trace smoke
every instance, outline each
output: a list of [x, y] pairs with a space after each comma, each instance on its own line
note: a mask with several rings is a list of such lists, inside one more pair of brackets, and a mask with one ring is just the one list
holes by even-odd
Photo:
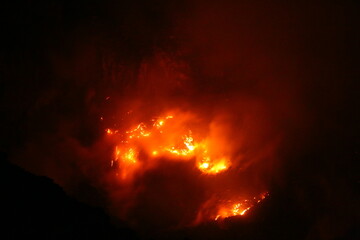
[[[338, 83], [342, 70], [331, 70], [341, 53], [341, 31], [348, 20], [330, 4], [320, 15], [307, 4], [257, 3], [250, 1], [224, 1], [212, 3], [200, 1], [166, 3], [162, 1], [138, 3], [105, 1], [105, 3], [73, 6], [57, 2], [52, 5], [40, 4], [41, 10], [32, 5], [23, 9], [34, 25], [25, 27], [25, 19], [14, 23], [27, 29], [15, 33], [9, 28], [9, 36], [25, 37], [24, 43], [10, 44], [15, 54], [9, 50], [2, 61], [7, 81], [3, 99], [10, 102], [5, 109], [7, 117], [2, 126], [5, 138], [2, 148], [10, 153], [12, 161], [32, 172], [50, 177], [70, 194], [87, 203], [103, 206], [109, 213], [145, 230], [179, 227], [193, 223], [198, 211], [216, 193], [223, 198], [239, 195], [250, 197], [286, 184], [289, 174], [294, 171], [290, 164], [306, 169], [300, 160], [311, 145], [324, 140], [324, 134], [313, 134], [314, 128], [326, 132], [321, 123], [345, 102], [344, 95], [337, 92], [339, 88], [346, 93], [347, 85]], [[121, 184], [110, 164], [116, 143], [106, 137], [105, 129], [109, 127], [118, 129], [123, 132], [135, 125], [166, 113], [174, 110], [193, 124], [200, 134], [217, 140], [209, 143], [211, 148], [231, 157], [233, 171], [226, 175], [208, 177], [197, 172], [188, 162], [159, 160], [156, 167], [142, 172], [131, 184]], [[335, 29], [326, 29], [328, 21], [334, 21], [330, 26]], [[41, 18], [48, 19], [47, 23], [42, 23]], [[33, 32], [26, 36], [25, 31]]]

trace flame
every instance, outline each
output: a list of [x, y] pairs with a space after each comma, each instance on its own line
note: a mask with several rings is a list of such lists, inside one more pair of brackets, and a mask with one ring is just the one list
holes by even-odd
[[[122, 140], [120, 145], [116, 145], [115, 152], [116, 152], [114, 162], [118, 162], [120, 158], [124, 161], [137, 162], [136, 157], [139, 153], [139, 146], [150, 145], [142, 148], [147, 153], [147, 157], [175, 157], [180, 160], [186, 160], [195, 159], [198, 170], [205, 174], [216, 174], [225, 171], [229, 168], [230, 162], [226, 157], [214, 158], [208, 155], [209, 149], [206, 139], [195, 140], [191, 129], [187, 129], [187, 133], [180, 134], [180, 136], [175, 135], [171, 132], [173, 129], [170, 120], [174, 121], [174, 115], [167, 115], [169, 116], [154, 118], [151, 120], [152, 124], [146, 124], [142, 122], [138, 124], [130, 130], [125, 131], [125, 139]], [[119, 131], [108, 128], [104, 131], [109, 135], [117, 134]], [[154, 146], [146, 141], [146, 138], [152, 142], [159, 143]], [[120, 152], [120, 148], [125, 149], [124, 151]]]
[[116, 162], [119, 166], [119, 173], [120, 177], [124, 180], [128, 178], [129, 176], [133, 175], [138, 167], [138, 161], [137, 156], [138, 158], [138, 152], [133, 148], [126, 148], [122, 150], [117, 146], [116, 146], [114, 155], [115, 155], [114, 159], [111, 163], [112, 167]]
[[151, 132], [146, 131], [146, 125], [144, 123], [140, 123], [133, 129], [125, 132], [130, 135], [127, 136], [131, 139], [134, 138], [136, 138], [146, 137], [150, 136]]
[[215, 221], [226, 218], [236, 216], [242, 216], [246, 214], [255, 204], [259, 203], [266, 198], [269, 194], [268, 192], [261, 194], [259, 197], [255, 197], [251, 200], [246, 199], [242, 201], [237, 202], [229, 201], [225, 204], [221, 204], [217, 214], [215, 218], [214, 219]]
[[[232, 165], [231, 156], [228, 152], [224, 151], [225, 147], [220, 147], [221, 144], [226, 146], [226, 143], [211, 135], [202, 135], [198, 132], [194, 132], [189, 123], [183, 120], [181, 116], [171, 114], [153, 118], [147, 122], [140, 122], [122, 133], [121, 131], [108, 128], [105, 130], [107, 135], [115, 139], [116, 143], [114, 153], [114, 157], [111, 162], [111, 166], [116, 170], [117, 174], [124, 183], [131, 181], [137, 176], [156, 167], [160, 159], [168, 161], [185, 161], [193, 165], [200, 175], [213, 175], [224, 174], [229, 170]], [[216, 211], [216, 215], [208, 214], [207, 219], [217, 220], [227, 218], [233, 216], [240, 216], [244, 215], [256, 204], [264, 199], [267, 195], [261, 195], [261, 197], [256, 197], [250, 201], [249, 200], [235, 201], [231, 200], [221, 201], [214, 206], [208, 207]]]
[[229, 162], [230, 161], [225, 158], [219, 159], [219, 160], [215, 162], [211, 161], [209, 157], [204, 157], [203, 159], [198, 165], [199, 170], [200, 170], [204, 173], [211, 174], [215, 174], [219, 173], [228, 169]]

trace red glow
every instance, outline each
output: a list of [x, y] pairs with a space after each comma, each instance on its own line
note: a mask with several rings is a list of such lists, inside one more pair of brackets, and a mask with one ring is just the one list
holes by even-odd
[[[125, 184], [131, 184], [143, 174], [154, 169], [159, 165], [160, 161], [181, 161], [193, 165], [194, 171], [201, 175], [216, 176], [220, 174], [226, 174], [232, 165], [230, 145], [227, 138], [218, 138], [211, 131], [207, 132], [199, 125], [194, 129], [196, 118], [193, 113], [190, 118], [185, 113], [177, 111], [176, 113], [166, 114], [159, 117], [155, 117], [146, 122], [139, 123], [127, 130], [122, 132], [116, 129], [106, 129], [107, 134], [115, 141], [114, 157], [110, 163], [116, 170], [116, 175], [120, 177], [119, 181]], [[236, 201], [238, 197], [235, 195], [225, 201], [220, 201], [215, 204], [200, 207], [199, 212], [205, 211], [209, 211], [215, 214], [206, 214], [199, 217], [195, 222], [224, 219], [228, 217], [245, 215], [246, 212], [265, 197], [267, 193], [250, 200], [245, 199]], [[221, 131], [222, 126], [216, 126], [217, 131]]]

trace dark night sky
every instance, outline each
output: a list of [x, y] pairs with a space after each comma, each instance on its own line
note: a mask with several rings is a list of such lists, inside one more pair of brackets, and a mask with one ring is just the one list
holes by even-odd
[[[81, 148], [91, 148], [103, 134], [103, 129], [98, 120], [101, 115], [112, 110], [104, 101], [105, 96], [116, 96], [120, 103], [130, 95], [135, 95], [135, 88], [144, 86], [135, 81], [143, 60], [162, 52], [187, 65], [186, 72], [190, 78], [191, 90], [181, 93], [189, 100], [198, 100], [200, 109], [203, 101], [213, 102], [228, 95], [235, 99], [239, 96], [264, 102], [274, 124], [268, 128], [281, 132], [286, 140], [278, 153], [281, 159], [270, 187], [271, 197], [248, 220], [230, 219], [222, 229], [211, 224], [164, 233], [161, 237], [173, 237], [195, 239], [207, 238], [209, 233], [213, 238], [278, 239], [356, 239], [359, 226], [359, 205], [360, 115], [358, 5], [355, 1], [308, 1], [296, 3], [285, 1], [219, 1], [212, 3], [205, 1], [117, 1], [113, 0], [97, 1], [28, 1], [4, 2], [0, 8], [0, 23], [2, 35], [0, 39], [0, 83], [1, 135], [0, 150], [13, 163], [36, 175], [45, 175], [63, 187], [66, 193], [87, 204], [103, 206], [107, 201], [100, 190], [88, 183], [87, 176], [74, 160], [79, 156], [78, 152], [66, 149], [74, 146], [67, 139], [75, 139]], [[42, 145], [52, 157], [61, 154], [62, 169], [57, 169], [60, 160], [45, 158], [37, 152], [28, 150]], [[8, 180], [13, 178], [8, 174], [1, 180], [6, 193], [13, 194], [9, 189], [17, 184]], [[64, 236], [64, 229], [49, 229], [53, 235]], [[20, 202], [12, 203], [12, 208], [32, 208]], [[159, 97], [179, 96], [179, 92], [175, 90]], [[36, 228], [29, 222], [24, 222], [24, 229]], [[22, 218], [24, 214], [8, 215], [10, 219]], [[33, 175], [33, 186], [41, 186]], [[169, 85], [155, 81], [165, 89]], [[34, 195], [42, 196], [41, 190], [36, 190]], [[62, 216], [64, 220], [72, 218], [70, 214]], [[110, 226], [108, 221], [94, 220]], [[92, 209], [81, 210], [91, 215]], [[120, 76], [117, 81], [110, 77], [114, 75]], [[151, 96], [154, 92], [144, 92]], [[54, 206], [48, 211], [57, 210]], [[39, 206], [39, 212], [45, 211]]]

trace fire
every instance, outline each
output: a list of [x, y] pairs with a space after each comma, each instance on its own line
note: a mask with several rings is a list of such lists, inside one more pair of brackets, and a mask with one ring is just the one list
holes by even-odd
[[116, 162], [119, 166], [119, 173], [122, 179], [126, 179], [135, 172], [138, 166], [138, 161], [137, 156], [138, 158], [138, 152], [133, 148], [126, 148], [122, 150], [117, 146], [116, 145], [115, 152], [114, 156], [115, 155], [114, 159], [111, 163], [112, 167]]
[[[153, 118], [147, 122], [141, 122], [137, 124], [125, 131], [107, 128], [106, 131], [107, 135], [115, 140], [116, 144], [114, 152], [114, 157], [111, 162], [111, 166], [115, 169], [122, 182], [127, 183], [132, 181], [142, 174], [156, 167], [160, 161], [183, 161], [193, 165], [200, 175], [209, 175], [215, 176], [219, 174], [224, 174], [232, 168], [231, 154], [226, 151], [226, 142], [211, 135], [197, 132], [198, 128], [192, 128], [191, 121], [184, 121], [181, 116], [172, 114]], [[205, 214], [207, 219], [217, 220], [227, 218], [233, 216], [242, 216], [256, 204], [264, 199], [266, 195], [261, 195], [264, 197], [256, 197], [250, 201], [246, 200], [239, 201], [231, 200], [219, 201], [215, 206], [205, 207], [210, 209], [211, 214]], [[201, 222], [205, 218], [201, 216]]]
[[204, 162], [200, 164], [199, 167], [201, 169], [208, 169], [209, 167], [209, 163], [208, 162]]
[[134, 149], [130, 148], [129, 150], [128, 148], [128, 151], [124, 153], [123, 158], [124, 161], [128, 163], [132, 164], [137, 162], [136, 155], [136, 153]]
[[242, 201], [237, 202], [229, 201], [226, 203], [221, 205], [215, 218], [213, 219], [216, 220], [224, 219], [226, 218], [236, 216], [242, 216], [246, 214], [255, 204], [259, 203], [266, 198], [269, 194], [267, 192], [265, 193], [260, 195], [260, 197], [255, 197], [251, 200], [246, 199]]
[[215, 220], [227, 218], [232, 216], [236, 216], [240, 215], [241, 216], [245, 214], [251, 207], [244, 207], [244, 204], [242, 203], [235, 203], [237, 204], [233, 204], [227, 207], [222, 207], [219, 211], [218, 215], [215, 218]]
[[[209, 151], [206, 139], [195, 140], [191, 129], [187, 129], [179, 134], [176, 132], [172, 132], [174, 129], [171, 124], [178, 125], [180, 124], [173, 121], [175, 120], [174, 115], [167, 115], [169, 116], [154, 118], [151, 120], [152, 124], [146, 124], [142, 122], [138, 124], [132, 129], [125, 131], [125, 138], [122, 140], [120, 145], [116, 146], [115, 163], [120, 160], [132, 162], [137, 162], [136, 157], [139, 153], [139, 149], [145, 150], [148, 158], [155, 157], [172, 157], [181, 160], [188, 160], [195, 159], [198, 170], [205, 174], [216, 174], [227, 170], [231, 162], [226, 157], [214, 158], [210, 157], [208, 153]], [[105, 132], [109, 135], [117, 134], [120, 131], [107, 128]], [[119, 152], [120, 148], [125, 148], [125, 151]]]
[[137, 125], [138, 126], [133, 129], [125, 132], [130, 135], [128, 136], [130, 139], [135, 138], [146, 137], [150, 136], [151, 133], [147, 131], [146, 130], [146, 125], [143, 123], [141, 123]]
[[225, 158], [223, 158], [214, 163], [215, 162], [211, 161], [209, 157], [205, 157], [198, 165], [199, 171], [200, 169], [203, 173], [212, 174], [216, 174], [220, 172], [225, 171], [228, 169], [229, 161]]

